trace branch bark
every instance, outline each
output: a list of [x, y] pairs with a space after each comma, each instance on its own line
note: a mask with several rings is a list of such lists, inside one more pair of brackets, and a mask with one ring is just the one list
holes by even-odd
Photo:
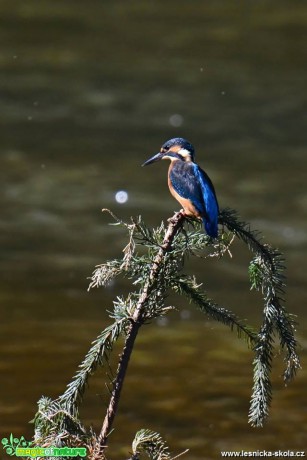
[[106, 414], [97, 442], [96, 454], [93, 456], [96, 460], [105, 458], [103, 452], [106, 447], [106, 443], [112, 427], [117, 411], [122, 388], [128, 367], [130, 358], [139, 329], [143, 323], [143, 314], [147, 300], [153, 287], [163, 259], [166, 252], [170, 250], [175, 236], [178, 231], [181, 227], [185, 218], [183, 213], [177, 212], [173, 217], [168, 220], [168, 226], [166, 230], [163, 242], [156, 256], [153, 261], [149, 275], [144, 287], [138, 303], [131, 320], [131, 326], [127, 334], [123, 351], [120, 358], [112, 391]]

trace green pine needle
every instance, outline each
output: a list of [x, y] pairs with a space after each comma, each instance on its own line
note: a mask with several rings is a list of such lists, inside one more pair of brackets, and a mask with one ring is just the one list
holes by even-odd
[[151, 460], [170, 460], [170, 455], [168, 446], [159, 433], [146, 429], [142, 429], [136, 433], [135, 437], [132, 444], [132, 449], [134, 458], [139, 458], [139, 455], [142, 451], [147, 454], [148, 458]]

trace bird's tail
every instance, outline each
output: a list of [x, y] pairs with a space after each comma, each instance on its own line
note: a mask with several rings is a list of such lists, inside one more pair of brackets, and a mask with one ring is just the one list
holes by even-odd
[[218, 225], [217, 220], [213, 221], [208, 220], [208, 219], [204, 217], [202, 218], [204, 226], [204, 227], [208, 235], [213, 238], [217, 238], [218, 234]]

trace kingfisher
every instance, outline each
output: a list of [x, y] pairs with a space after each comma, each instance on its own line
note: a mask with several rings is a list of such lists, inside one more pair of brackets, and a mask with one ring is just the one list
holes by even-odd
[[171, 161], [168, 172], [168, 184], [170, 192], [173, 196], [183, 207], [182, 213], [187, 216], [202, 219], [205, 230], [210, 237], [215, 238], [218, 236], [218, 223], [219, 207], [214, 187], [208, 175], [194, 162], [195, 152], [193, 145], [184, 138], [177, 137], [169, 140], [164, 143], [159, 152], [147, 160], [142, 166], [148, 165], [160, 160], [167, 159]]

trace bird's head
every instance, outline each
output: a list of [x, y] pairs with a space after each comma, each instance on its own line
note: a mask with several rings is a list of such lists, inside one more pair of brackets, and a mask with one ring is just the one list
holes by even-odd
[[147, 160], [142, 166], [145, 166], [160, 160], [163, 159], [168, 159], [172, 161], [178, 160], [187, 162], [194, 161], [194, 147], [186, 139], [180, 138], [173, 138], [164, 143], [161, 148], [159, 153], [156, 154], [152, 157]]

